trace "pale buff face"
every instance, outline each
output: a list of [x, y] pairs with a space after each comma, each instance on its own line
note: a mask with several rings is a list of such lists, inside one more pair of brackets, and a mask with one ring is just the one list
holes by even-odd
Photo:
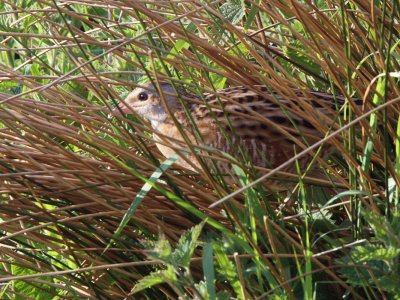
[[[113, 111], [118, 114], [120, 109], [125, 114], [133, 113], [132, 111], [150, 121], [153, 128], [157, 128], [159, 124], [163, 122], [168, 116], [168, 112], [160, 95], [150, 82], [142, 87], [138, 87], [130, 93], [124, 101], [125, 103], [120, 103]], [[173, 87], [166, 83], [161, 83], [162, 95], [165, 101], [172, 113], [176, 112], [181, 106], [176, 93]]]

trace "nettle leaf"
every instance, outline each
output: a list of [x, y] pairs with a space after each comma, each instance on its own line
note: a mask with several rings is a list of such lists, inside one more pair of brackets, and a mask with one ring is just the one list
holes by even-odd
[[145, 277], [138, 281], [131, 293], [132, 294], [134, 294], [138, 292], [151, 287], [155, 285], [163, 283], [167, 281], [176, 281], [176, 276], [173, 267], [169, 267], [165, 270], [159, 271], [151, 273]]
[[375, 278], [379, 278], [383, 276], [381, 275], [387, 274], [388, 270], [387, 264], [381, 261], [368, 261], [361, 264], [353, 265], [352, 261], [348, 258], [340, 260], [342, 267], [339, 271], [347, 278], [347, 282], [354, 285], [363, 286], [371, 286], [374, 281], [371, 276], [371, 275]]
[[223, 276], [229, 283], [230, 284], [237, 295], [241, 295], [241, 287], [240, 282], [238, 278], [238, 273], [236, 268], [232, 261], [230, 260], [229, 259], [226, 253], [226, 248], [223, 246], [219, 244], [214, 243], [213, 245], [214, 247], [218, 273], [223, 275]]
[[188, 267], [190, 263], [190, 259], [193, 255], [194, 250], [198, 245], [198, 239], [206, 221], [205, 221], [193, 227], [188, 231], [185, 232], [180, 239], [177, 246], [172, 255], [174, 261], [178, 266]]
[[225, 18], [233, 24], [235, 24], [239, 22], [244, 17], [245, 13], [245, 5], [244, 1], [240, 0], [230, 0], [225, 3], [220, 7], [220, 11], [224, 18]]
[[[398, 210], [392, 213], [391, 227], [394, 233], [397, 233], [398, 242], [400, 239], [400, 211]], [[400, 243], [399, 242], [398, 247], [400, 247]]]
[[370, 225], [374, 231], [377, 239], [378, 239], [382, 242], [387, 246], [393, 246], [400, 249], [400, 232], [399, 234], [400, 227], [400, 214], [393, 211], [392, 219], [389, 224], [389, 222], [386, 217], [382, 216], [370, 211], [363, 210], [362, 214], [366, 220]]
[[176, 249], [173, 252], [171, 245], [162, 233], [156, 242], [143, 241], [143, 245], [148, 249], [146, 252], [147, 256], [151, 258], [160, 260], [167, 265], [165, 270], [164, 270], [151, 273], [147, 276], [140, 280], [131, 293], [135, 293], [158, 284], [166, 282], [170, 284], [177, 281], [176, 269], [182, 266], [188, 268], [190, 263], [190, 259], [193, 255], [193, 253], [198, 244], [198, 239], [206, 221], [206, 220], [195, 226], [188, 231], [184, 233], [178, 242]]
[[192, 299], [203, 299], [210, 300], [214, 299], [223, 300], [229, 300], [233, 299], [229, 293], [225, 291], [221, 291], [217, 293], [215, 294], [217, 295], [211, 295], [207, 289], [206, 284], [206, 282], [202, 281], [198, 282], [200, 283], [195, 283], [194, 286], [195, 286], [197, 291], [202, 297], [203, 298], [196, 297]]
[[219, 291], [217, 294], [216, 299], [223, 300], [228, 300], [232, 299], [232, 298], [228, 292], [224, 291]]
[[173, 261], [171, 257], [172, 249], [172, 248], [169, 242], [162, 233], [159, 238], [156, 242], [149, 242], [147, 241], [143, 242], [144, 246], [148, 249], [146, 252], [147, 256], [153, 259], [157, 259], [162, 261], [167, 264], [173, 264]]
[[340, 269], [340, 272], [347, 278], [347, 282], [353, 285], [357, 286], [368, 287], [368, 288], [372, 287], [391, 293], [393, 293], [394, 299], [399, 299], [395, 297], [400, 294], [400, 275], [396, 272], [388, 273], [388, 269], [387, 264], [381, 261], [374, 260], [365, 262], [359, 265], [351, 266], [351, 261], [347, 261], [347, 264], [343, 264], [343, 268]]
[[[395, 293], [396, 295], [400, 295], [400, 284], [399, 286], [400, 279], [400, 275], [398, 274], [390, 274], [392, 275], [383, 276], [379, 278], [378, 279], [379, 285], [384, 291]], [[397, 299], [399, 298], [394, 298]]]
[[382, 216], [380, 216], [373, 212], [367, 211], [363, 211], [363, 215], [366, 220], [370, 225], [374, 231], [377, 238], [381, 240], [383, 237], [383, 241], [385, 242], [387, 238], [387, 234], [386, 233], [387, 229], [385, 225], [386, 225], [386, 218]]
[[383, 246], [379, 245], [369, 245], [365, 246], [360, 246], [355, 248], [351, 255], [354, 261], [358, 263], [370, 260], [382, 260], [389, 261], [393, 259], [394, 259], [400, 255], [400, 248], [392, 248], [394, 247], [384, 248]]

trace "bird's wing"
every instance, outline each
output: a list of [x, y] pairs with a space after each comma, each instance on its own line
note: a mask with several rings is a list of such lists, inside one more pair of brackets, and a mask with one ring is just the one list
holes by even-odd
[[197, 124], [206, 143], [223, 151], [234, 154], [238, 150], [235, 145], [239, 144], [244, 147], [257, 165], [268, 166], [275, 166], [284, 162], [302, 148], [313, 144], [323, 138], [325, 134], [325, 129], [329, 128], [337, 115], [337, 108], [342, 106], [346, 100], [342, 97], [335, 97], [331, 95], [317, 92], [312, 92], [293, 91], [296, 96], [292, 98], [269, 93], [265, 87], [257, 86], [251, 89], [244, 87], [236, 87], [222, 90], [217, 93], [205, 95], [207, 103], [194, 106], [191, 113], [196, 120], [200, 120]]
[[[320, 137], [321, 133], [317, 129], [320, 124], [316, 123], [314, 118], [308, 118], [305, 111], [307, 108], [319, 113], [322, 121], [328, 113], [328, 110], [336, 107], [335, 103], [327, 96], [316, 95], [297, 97], [294, 99], [273, 94], [267, 93], [266, 88], [261, 86], [256, 88], [260, 90], [249, 89], [245, 87], [236, 87], [222, 90], [215, 94], [210, 94], [206, 95], [207, 104], [196, 105], [192, 111], [192, 116], [197, 120], [205, 120], [216, 123], [220, 128], [244, 138], [253, 138], [265, 136], [269, 138], [273, 137], [274, 135], [283, 136], [285, 131], [295, 135], [315, 135]], [[334, 113], [330, 111], [330, 116]]]

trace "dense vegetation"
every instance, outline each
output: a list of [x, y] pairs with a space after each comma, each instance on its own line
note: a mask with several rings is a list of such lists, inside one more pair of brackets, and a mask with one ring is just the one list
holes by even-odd
[[[254, 1], [240, 0], [218, 1], [48, 1], [5, 0], [0, 5], [0, 299], [233, 299], [400, 299], [400, 208], [399, 199], [400, 177], [400, 88], [400, 8], [399, 1]], [[293, 88], [318, 90], [346, 97], [346, 106], [337, 108], [335, 126], [326, 132], [326, 142], [335, 145], [337, 152], [326, 163], [318, 158], [319, 152], [315, 150], [315, 163], [325, 170], [326, 180], [299, 171], [289, 192], [271, 192], [263, 181], [252, 184], [257, 177], [250, 163], [243, 158], [231, 158], [242, 187], [226, 183], [218, 176], [206, 171], [195, 174], [174, 164], [176, 157], [164, 158], [155, 147], [148, 124], [134, 116], [116, 118], [110, 114], [112, 108], [133, 89], [150, 79], [173, 82], [198, 95], [231, 86], [260, 84], [268, 86], [278, 95], [292, 95]], [[361, 110], [352, 105], [352, 98], [361, 98], [364, 104]], [[312, 123], [317, 116], [311, 107], [305, 118]], [[224, 202], [214, 207], [209, 206], [224, 198]]]

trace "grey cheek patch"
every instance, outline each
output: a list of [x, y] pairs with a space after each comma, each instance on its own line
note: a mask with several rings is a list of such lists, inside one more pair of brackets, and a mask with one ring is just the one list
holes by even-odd
[[121, 113], [121, 112], [125, 114], [129, 112], [129, 110], [125, 105], [119, 104], [119, 105], [115, 107], [112, 111], [114, 115], [120, 115]]

